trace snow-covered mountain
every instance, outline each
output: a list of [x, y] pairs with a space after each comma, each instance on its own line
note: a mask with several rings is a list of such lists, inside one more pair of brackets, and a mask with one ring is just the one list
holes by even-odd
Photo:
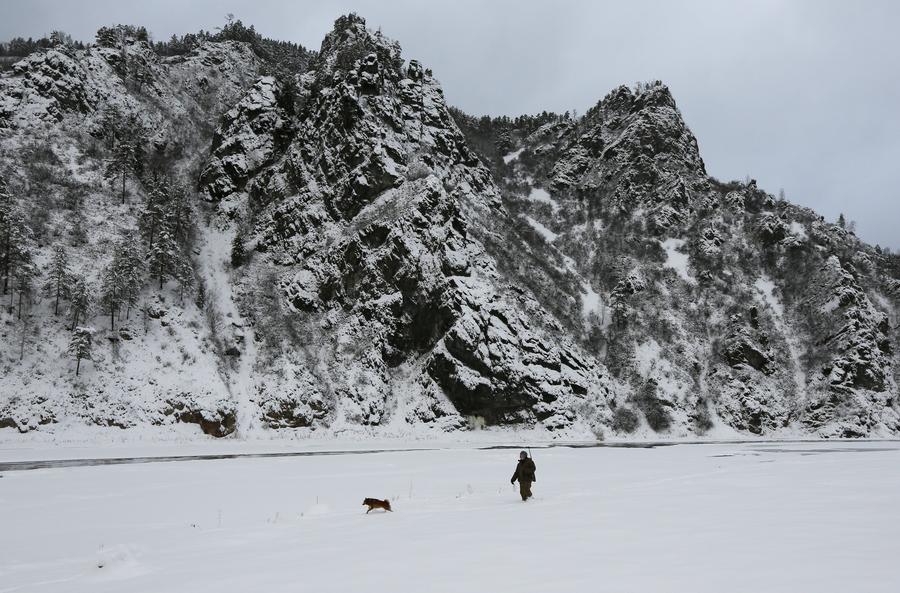
[[[898, 431], [897, 258], [865, 244], [842, 226], [825, 222], [821, 216], [759, 190], [754, 181], [722, 183], [706, 174], [696, 139], [687, 128], [668, 89], [659, 82], [615, 89], [580, 119], [563, 118], [537, 126], [527, 121], [502, 131], [484, 130], [475, 119], [459, 118], [476, 145], [490, 147], [483, 156], [501, 181], [505, 206], [529, 225], [536, 251], [556, 253], [588, 282], [574, 298], [598, 312], [586, 325], [576, 313], [568, 315], [568, 326], [630, 392], [627, 402], [660, 430], [702, 430], [719, 422], [743, 432], [768, 435], [792, 427], [818, 435], [851, 437]], [[616, 411], [625, 425], [632, 422], [631, 414]]]
[[[722, 183], [707, 175], [696, 142], [665, 86], [658, 83], [616, 89], [581, 118], [548, 116], [487, 123], [448, 108], [434, 74], [414, 60], [404, 61], [397, 43], [367, 29], [363, 18], [348, 14], [291, 72], [252, 42], [210, 37], [184, 55], [163, 58], [129, 28], [83, 51], [56, 47], [30, 55], [0, 78], [0, 164], [11, 245], [3, 254], [9, 270], [0, 330], [0, 428], [66, 433], [83, 424], [208, 433], [223, 435], [445, 432], [507, 424], [573, 438], [589, 435], [796, 434], [867, 436], [900, 432], [897, 352], [900, 261], [859, 241], [851, 232], [744, 182]], [[79, 275], [98, 305], [79, 317], [75, 288]], [[72, 335], [91, 336], [91, 359], [79, 359]], [[69, 267], [61, 286], [52, 270]], [[29, 280], [29, 261], [41, 273]]]

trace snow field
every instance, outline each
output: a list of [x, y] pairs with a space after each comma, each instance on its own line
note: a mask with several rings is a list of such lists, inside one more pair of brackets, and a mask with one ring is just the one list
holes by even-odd
[[682, 239], [670, 238], [660, 243], [666, 254], [666, 260], [662, 266], [672, 269], [686, 282], [693, 285], [697, 282], [690, 273], [689, 268], [689, 254], [680, 251], [686, 242]]
[[511, 152], [503, 156], [502, 158], [505, 164], [509, 164], [511, 162], [515, 160], [520, 156], [524, 149], [524, 148]]
[[[538, 480], [533, 501], [522, 503], [509, 482], [518, 450], [446, 450], [166, 463], [5, 472], [0, 480], [0, 592], [89, 591], [169, 592], [388, 591], [709, 591], [713, 592], [896, 591], [900, 580], [893, 560], [900, 531], [900, 444], [894, 443], [731, 444], [681, 445], [653, 448], [534, 449]], [[389, 497], [396, 512], [364, 514], [363, 497]]]
[[527, 197], [528, 200], [535, 202], [545, 203], [550, 205], [555, 214], [560, 208], [559, 203], [554, 199], [551, 196], [545, 189], [537, 187], [532, 187]]
[[530, 216], [525, 216], [525, 220], [550, 244], [558, 238], [559, 234], [554, 232]]

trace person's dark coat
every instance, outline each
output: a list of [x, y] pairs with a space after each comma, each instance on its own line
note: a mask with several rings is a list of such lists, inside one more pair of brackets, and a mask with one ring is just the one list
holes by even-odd
[[536, 482], [535, 472], [536, 468], [535, 464], [531, 458], [519, 459], [515, 472], [510, 480], [514, 484], [517, 480], [521, 483], [531, 483]]

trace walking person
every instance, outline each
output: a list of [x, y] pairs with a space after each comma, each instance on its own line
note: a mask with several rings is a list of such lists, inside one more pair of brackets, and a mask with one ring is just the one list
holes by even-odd
[[531, 487], [532, 483], [536, 481], [535, 473], [536, 467], [532, 459], [528, 457], [528, 454], [524, 450], [520, 452], [519, 460], [514, 473], [511, 479], [511, 484], [514, 484], [518, 479], [519, 485], [519, 490], [523, 501], [527, 501], [528, 498], [532, 497]]

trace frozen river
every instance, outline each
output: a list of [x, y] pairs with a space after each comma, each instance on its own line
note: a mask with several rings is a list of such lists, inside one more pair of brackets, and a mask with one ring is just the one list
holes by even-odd
[[[249, 592], [312, 591], [418, 592], [703, 591], [717, 592], [900, 591], [900, 442], [813, 442], [534, 449], [538, 480], [534, 500], [522, 504], [509, 482], [518, 450], [454, 448], [305, 454], [296, 452], [222, 457], [213, 453], [168, 464], [111, 455], [99, 466], [75, 457], [65, 466], [26, 469], [27, 459], [0, 457], [0, 592]], [[364, 513], [363, 497], [391, 498], [395, 513]]]

